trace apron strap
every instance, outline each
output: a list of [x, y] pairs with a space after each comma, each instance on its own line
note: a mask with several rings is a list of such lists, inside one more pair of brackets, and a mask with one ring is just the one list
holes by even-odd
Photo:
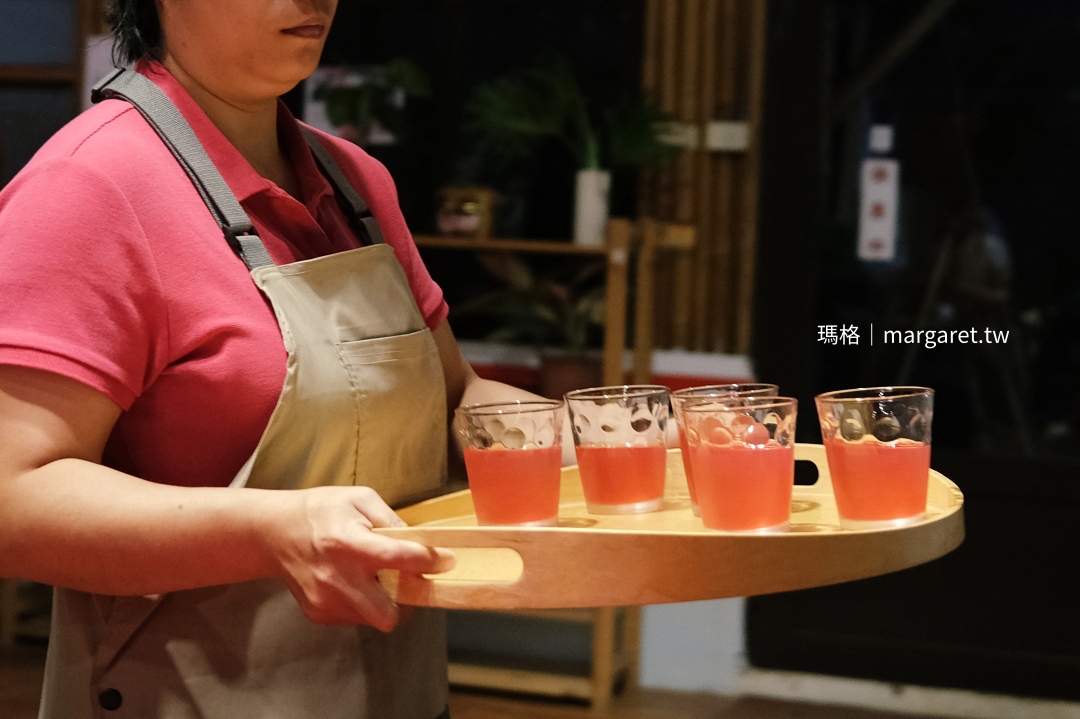
[[92, 101], [96, 103], [109, 98], [121, 99], [133, 104], [154, 129], [182, 166], [221, 228], [227, 242], [250, 269], [274, 264], [253, 225], [181, 113], [167, 96], [154, 83], [137, 72], [121, 69], [102, 80], [92, 90]]
[[309, 128], [301, 125], [300, 129], [316, 160], [324, 174], [330, 181], [335, 190], [335, 194], [344, 212], [351, 222], [354, 230], [362, 241], [366, 239], [372, 244], [383, 244], [384, 240], [381, 230], [364, 199], [356, 191], [320, 140]]

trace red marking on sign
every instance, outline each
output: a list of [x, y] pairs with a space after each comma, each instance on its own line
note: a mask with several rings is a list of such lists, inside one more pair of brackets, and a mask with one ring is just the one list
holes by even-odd
[[884, 205], [881, 203], [874, 203], [871, 207], [870, 213], [872, 217], [876, 218], [880, 218], [884, 216], [886, 211]]
[[888, 179], [888, 172], [885, 168], [879, 167], [874, 169], [872, 176], [872, 179], [877, 182], [883, 182]]
[[884, 250], [884, 242], [880, 239], [873, 239], [868, 242], [868, 246], [871, 251], [878, 252]]

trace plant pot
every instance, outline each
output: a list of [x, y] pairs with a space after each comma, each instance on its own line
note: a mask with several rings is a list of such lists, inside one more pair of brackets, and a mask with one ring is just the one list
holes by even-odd
[[541, 354], [539, 370], [539, 393], [546, 397], [559, 399], [568, 392], [574, 390], [600, 386], [602, 382], [602, 359], [597, 356], [583, 355], [575, 353], [555, 354], [545, 352]]
[[592, 247], [600, 247], [604, 245], [610, 209], [610, 201], [611, 173], [603, 170], [579, 170], [576, 176], [576, 193], [574, 217], [574, 243], [581, 246]]

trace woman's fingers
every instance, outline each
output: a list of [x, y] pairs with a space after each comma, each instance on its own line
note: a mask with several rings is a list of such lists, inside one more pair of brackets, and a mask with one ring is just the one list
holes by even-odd
[[434, 574], [448, 571], [456, 565], [455, 555], [449, 550], [444, 548], [429, 547], [410, 541], [392, 538], [366, 531], [362, 538], [363, 546], [362, 553], [371, 563], [372, 569], [394, 569], [412, 574]]
[[351, 597], [353, 606], [360, 615], [360, 622], [352, 618], [342, 624], [367, 624], [383, 632], [390, 632], [396, 627], [400, 620], [400, 612], [398, 607], [392, 600], [381, 585], [376, 580], [367, 580], [358, 587], [356, 593]]
[[[448, 571], [455, 566], [456, 560], [452, 552], [443, 548], [429, 548], [414, 542], [393, 539], [366, 531], [364, 535], [372, 544], [372, 551], [378, 552], [376, 569], [395, 569], [415, 574], [428, 574]], [[353, 505], [370, 523], [373, 528], [399, 528], [409, 526], [400, 519], [375, 491], [364, 486], [356, 489]]]
[[383, 631], [391, 631], [401, 619], [401, 613], [377, 579], [377, 571], [387, 569], [418, 575], [445, 572], [455, 566], [455, 557], [449, 549], [427, 547], [415, 542], [385, 536], [371, 530], [375, 528], [406, 526], [372, 489], [360, 487], [326, 487], [300, 491], [295, 495], [303, 512], [303, 519], [284, 523], [286, 540], [280, 554], [285, 580], [307, 616], [316, 623], [338, 625], [368, 624]]
[[337, 577], [322, 577], [312, 596], [305, 597], [308, 603], [303, 609], [314, 622], [323, 624], [344, 625], [368, 624], [384, 632], [392, 631], [403, 617], [401, 609], [394, 603], [375, 576], [378, 569], [391, 569], [414, 574], [424, 574], [446, 571], [454, 565], [454, 557], [448, 550], [428, 548], [413, 542], [403, 541], [370, 533], [361, 541], [360, 554], [363, 558], [362, 566], [351, 572], [347, 567], [339, 568]]
[[371, 577], [365, 576], [357, 581], [339, 581], [308, 587], [306, 591], [289, 582], [290, 588], [307, 617], [316, 624], [341, 626], [369, 625], [384, 632], [393, 631], [400, 619], [399, 609], [382, 587]]

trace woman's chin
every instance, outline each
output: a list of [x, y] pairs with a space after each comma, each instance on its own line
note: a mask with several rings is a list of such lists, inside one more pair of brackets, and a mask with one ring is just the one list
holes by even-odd
[[281, 66], [271, 75], [264, 74], [264, 77], [273, 88], [273, 92], [277, 97], [290, 91], [313, 74], [319, 65], [315, 63], [297, 63], [287, 66]]
[[293, 87], [300, 82], [307, 79], [318, 69], [319, 65], [320, 55], [316, 55], [312, 58], [304, 58], [297, 62], [291, 64], [286, 74]]

